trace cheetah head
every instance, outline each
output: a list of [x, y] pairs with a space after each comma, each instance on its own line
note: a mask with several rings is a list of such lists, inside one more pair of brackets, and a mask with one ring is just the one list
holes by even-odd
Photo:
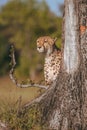
[[39, 37], [37, 40], [37, 49], [40, 53], [44, 53], [44, 52], [48, 54], [51, 54], [53, 50], [53, 47], [57, 39], [55, 38], [56, 39], [49, 37], [51, 36], [42, 36], [44, 37]]

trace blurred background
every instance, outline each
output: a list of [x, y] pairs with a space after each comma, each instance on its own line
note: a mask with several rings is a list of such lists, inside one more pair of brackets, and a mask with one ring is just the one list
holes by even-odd
[[[15, 49], [16, 60], [17, 64], [16, 67], [15, 74], [18, 79], [19, 82], [28, 82], [30, 79], [37, 83], [44, 81], [43, 70], [44, 59], [44, 55], [37, 52], [36, 45], [36, 39], [41, 36], [48, 35], [53, 37], [57, 37], [58, 39], [56, 43], [59, 48], [61, 48], [61, 44], [62, 24], [62, 18], [64, 5], [64, 1], [62, 0], [0, 0], [0, 120], [7, 122], [12, 130], [29, 130], [30, 128], [30, 124], [32, 124], [33, 120], [31, 117], [35, 118], [33, 113], [29, 118], [25, 114], [25, 118], [18, 118], [18, 110], [20, 110], [21, 106], [34, 98], [38, 95], [41, 94], [41, 90], [37, 88], [32, 87], [30, 88], [17, 88], [12, 82], [9, 77], [9, 71], [11, 67], [10, 64], [11, 60], [9, 56], [10, 52], [10, 45], [14, 43]], [[35, 130], [39, 130], [39, 129], [35, 127]]]
[[11, 87], [14, 86], [11, 82], [8, 76], [10, 67], [10, 56], [9, 58], [10, 50], [10, 44], [14, 44], [15, 45], [16, 55], [16, 60], [17, 62], [15, 74], [17, 78], [21, 81], [21, 80], [30, 79], [36, 81], [34, 82], [39, 82], [42, 80], [44, 80], [43, 71], [44, 56], [43, 54], [39, 54], [36, 49], [36, 39], [40, 36], [47, 35], [58, 38], [57, 43], [56, 43], [59, 48], [61, 47], [61, 43], [62, 25], [62, 18], [64, 5], [63, 7], [64, 0], [0, 0], [0, 87], [4, 90], [0, 92], [2, 98], [2, 94], [6, 92], [6, 94], [8, 89], [10, 91], [15, 90]]

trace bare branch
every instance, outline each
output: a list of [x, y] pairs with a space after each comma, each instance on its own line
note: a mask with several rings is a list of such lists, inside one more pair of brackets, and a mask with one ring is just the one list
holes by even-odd
[[34, 83], [33, 82], [28, 84], [18, 83], [18, 82], [15, 76], [14, 77], [15, 64], [16, 66], [15, 54], [14, 45], [11, 45], [11, 56], [10, 54], [11, 58], [11, 63], [12, 67], [9, 74], [10, 78], [14, 84], [18, 87], [24, 88], [31, 87], [37, 87], [45, 89], [48, 89], [48, 86], [46, 86]]
[[40, 96], [36, 98], [28, 103], [24, 105], [24, 108], [30, 108], [32, 106], [41, 102], [41, 100], [43, 100], [46, 96], [47, 95], [51, 92], [49, 91], [53, 91], [51, 90], [55, 88], [53, 88], [54, 84], [50, 86], [47, 90], [48, 91], [46, 91]]
[[1, 129], [0, 130], [7, 130], [7, 125], [4, 123], [0, 121], [0, 127]]

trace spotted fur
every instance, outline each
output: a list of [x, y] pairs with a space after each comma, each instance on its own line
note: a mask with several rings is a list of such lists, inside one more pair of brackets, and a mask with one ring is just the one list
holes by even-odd
[[57, 39], [54, 39], [49, 36], [44, 36], [37, 39], [37, 50], [41, 53], [45, 53], [46, 56], [45, 57], [44, 72], [45, 81], [47, 85], [49, 85], [55, 81], [57, 77], [57, 76], [59, 73], [60, 68], [61, 56], [61, 51], [57, 48], [55, 44], [56, 40]]

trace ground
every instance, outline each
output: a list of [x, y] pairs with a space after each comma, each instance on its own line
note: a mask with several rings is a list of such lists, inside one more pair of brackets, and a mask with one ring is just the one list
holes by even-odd
[[0, 103], [1, 101], [6, 102], [16, 102], [14, 101], [19, 100], [17, 99], [21, 96], [23, 104], [27, 103], [28, 102], [34, 98], [39, 94], [39, 89], [37, 88], [31, 87], [33, 88], [17, 88], [12, 82], [9, 77], [10, 76], [4, 76], [6, 77], [1, 77], [0, 80]]

